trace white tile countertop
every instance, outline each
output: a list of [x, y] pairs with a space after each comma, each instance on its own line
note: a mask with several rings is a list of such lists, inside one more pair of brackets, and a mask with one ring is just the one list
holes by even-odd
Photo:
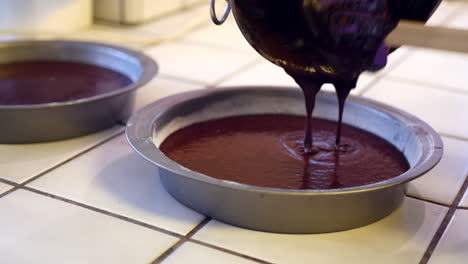
[[[445, 152], [443, 159], [432, 171], [411, 183], [403, 206], [386, 218], [368, 226], [344, 232], [309, 235], [290, 235], [259, 232], [231, 226], [206, 217], [180, 204], [165, 191], [160, 182], [157, 169], [134, 152], [126, 141], [122, 125], [80, 138], [47, 143], [20, 145], [0, 145], [0, 264], [30, 263], [166, 263], [244, 263], [291, 264], [314, 263], [427, 263], [435, 264], [468, 263], [468, 55], [403, 47], [390, 56], [388, 67], [381, 72], [364, 74], [353, 93], [384, 102], [414, 114], [434, 127], [443, 137]], [[187, 10], [165, 19], [141, 26], [127, 27], [100, 24], [85, 30], [58, 36], [38, 34], [38, 38], [59, 38], [104, 41], [132, 47], [151, 55], [160, 66], [160, 72], [156, 78], [138, 91], [136, 110], [149, 103], [169, 95], [197, 89], [216, 89], [221, 86], [244, 85], [285, 85], [297, 89], [297, 85], [278, 68], [260, 57], [241, 36], [232, 18], [222, 27], [211, 25], [206, 5]], [[468, 29], [468, 2], [448, 1], [443, 4], [429, 23]], [[0, 38], [6, 41], [15, 37]]]

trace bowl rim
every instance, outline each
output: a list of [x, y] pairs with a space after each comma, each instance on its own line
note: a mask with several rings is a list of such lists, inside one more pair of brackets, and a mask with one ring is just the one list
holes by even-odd
[[[360, 104], [388, 115], [395, 119], [408, 124], [411, 129], [417, 129], [417, 135], [429, 145], [425, 145], [420, 158], [415, 165], [401, 175], [379, 182], [367, 185], [335, 189], [319, 190], [306, 190], [284, 189], [255, 186], [231, 181], [217, 179], [191, 170], [180, 165], [163, 154], [153, 143], [153, 123], [165, 111], [180, 104], [205, 97], [225, 93], [233, 93], [278, 92], [301, 93], [300, 89], [292, 89], [286, 86], [235, 86], [212, 89], [205, 89], [187, 92], [163, 98], [148, 105], [133, 114], [126, 126], [126, 138], [133, 149], [145, 159], [161, 168], [169, 171], [176, 175], [185, 177], [208, 184], [215, 185], [219, 187], [266, 194], [310, 196], [319, 195], [329, 195], [346, 194], [375, 191], [406, 183], [421, 176], [436, 166], [443, 156], [443, 143], [439, 134], [425, 122], [415, 116], [404, 111], [377, 101], [359, 96], [349, 96], [348, 102]], [[336, 93], [321, 91], [317, 98], [324, 96], [335, 96]]]
[[142, 70], [141, 74], [137, 80], [124, 87], [111, 91], [88, 97], [75, 99], [67, 101], [36, 104], [27, 104], [5, 105], [0, 104], [0, 110], [28, 110], [49, 108], [69, 106], [101, 100], [113, 97], [130, 92], [150, 82], [157, 73], [159, 69], [158, 64], [153, 59], [141, 52], [124, 47], [111, 44], [87, 41], [63, 40], [17, 40], [19, 41], [6, 42], [0, 44], [0, 49], [7, 47], [24, 46], [50, 46], [55, 45], [73, 47], [73, 46], [78, 47], [82, 46], [86, 48], [94, 47], [110, 49], [124, 54], [137, 60]]

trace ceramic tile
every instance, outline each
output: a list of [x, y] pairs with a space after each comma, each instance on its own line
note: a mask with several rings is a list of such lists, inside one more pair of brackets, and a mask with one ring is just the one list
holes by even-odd
[[291, 86], [298, 87], [292, 78], [285, 73], [283, 69], [265, 60], [261, 59], [258, 63], [245, 69], [219, 84], [222, 86], [232, 86], [255, 85], [278, 86]]
[[[426, 85], [444, 87], [464, 91], [468, 91], [468, 89], [465, 84], [467, 80], [464, 70], [468, 65], [468, 55], [453, 52], [430, 50], [432, 49], [418, 49], [395, 69], [389, 73], [389, 76], [420, 82]], [[451, 2], [443, 1], [442, 3], [428, 23], [432, 25], [443, 25], [451, 27], [468, 28], [468, 9], [465, 5], [466, 12], [462, 12], [462, 15], [455, 15], [460, 12], [461, 2]]]
[[451, 205], [464, 182], [468, 173], [468, 145], [468, 141], [465, 141], [443, 137], [444, 147], [444, 154], [442, 159], [438, 165], [432, 170], [409, 184], [408, 194], [428, 200], [434, 201], [448, 205]]
[[458, 8], [457, 13], [453, 15], [451, 20], [447, 23], [447, 26], [454, 28], [464, 29], [468, 29], [468, 2], [465, 1], [463, 5], [460, 4]]
[[0, 199], [0, 255], [3, 263], [138, 263], [148, 263], [177, 241], [174, 237], [114, 218], [27, 191], [19, 190]]
[[[389, 72], [391, 76], [408, 79], [416, 81], [422, 81], [426, 83], [431, 83], [435, 80], [439, 79], [444, 80], [446, 72], [449, 74], [455, 74], [452, 68], [444, 67], [433, 67], [433, 69], [429, 66], [438, 65], [444, 65], [451, 53], [422, 49], [417, 49], [406, 46], [402, 49], [406, 52], [397, 51], [398, 56], [392, 55], [389, 57], [389, 67], [382, 71], [386, 73]], [[446, 25], [460, 7], [460, 3], [456, 2], [443, 1], [427, 23], [427, 24], [435, 26], [440, 25]], [[403, 57], [403, 52], [405, 57], [411, 54], [403, 63], [396, 65], [390, 65], [395, 61], [399, 61]], [[399, 57], [395, 60], [391, 56]], [[451, 54], [455, 57], [460, 54]]]
[[60, 37], [68, 40], [89, 41], [95, 42], [99, 42], [117, 45], [124, 46], [132, 49], [139, 50], [143, 49], [146, 45], [149, 45], [158, 39], [153, 36], [145, 32], [138, 31], [131, 27], [119, 26], [101, 24], [97, 24], [83, 30], [71, 32], [63, 35]]
[[19, 183], [23, 182], [44, 171], [98, 144], [123, 130], [122, 126], [117, 126], [107, 130], [89, 135], [72, 139], [45, 143], [29, 144], [0, 144], [0, 177], [12, 181]]
[[147, 23], [134, 28], [134, 29], [142, 32], [146, 32], [148, 35], [154, 37], [152, 38], [165, 39], [172, 38], [176, 36], [183, 37], [187, 34], [198, 29], [208, 25], [212, 23], [209, 14], [208, 9], [208, 5], [206, 4], [204, 5], [198, 6], [184, 10], [185, 11], [178, 12], [173, 15], [158, 19], [153, 22]]
[[468, 209], [468, 190], [467, 190], [460, 204], [460, 206]]
[[216, 46], [221, 46], [228, 47], [234, 49], [246, 51], [251, 52], [255, 52], [254, 50], [247, 41], [242, 34], [235, 21], [231, 14], [226, 22], [220, 26], [218, 26], [213, 23], [211, 23], [202, 28], [195, 31], [184, 38], [186, 40], [209, 44]]
[[165, 260], [161, 264], [169, 264], [192, 263], [211, 263], [234, 264], [251, 264], [258, 263], [253, 261], [237, 256], [229, 254], [213, 249], [190, 242], [184, 244]]
[[6, 184], [0, 183], [0, 194], [1, 194], [11, 189], [12, 187], [13, 189], [13, 186]]
[[205, 86], [195, 83], [187, 82], [187, 81], [168, 79], [159, 76], [155, 78], [142, 88], [138, 89], [136, 99], [136, 109], [139, 109], [144, 106], [148, 104], [164, 97], [192, 90], [201, 89]]
[[448, 89], [455, 89], [464, 92], [468, 92], [468, 88], [466, 85], [468, 78], [465, 70], [468, 66], [468, 55], [453, 52], [441, 51], [437, 51], [425, 49], [419, 49], [392, 71], [389, 74], [389, 76], [411, 81], [415, 81], [427, 86], [435, 86]]
[[[262, 61], [251, 67], [244, 70], [221, 83], [220, 86], [240, 86], [249, 85], [272, 86], [285, 86], [299, 88], [295, 81], [279, 67], [267, 61]], [[352, 90], [352, 94], [357, 94], [363, 90], [375, 77], [369, 73], [363, 73], [360, 77], [356, 88]], [[327, 84], [323, 86], [323, 90], [331, 91], [335, 90], [332, 85]]]
[[[396, 76], [402, 78], [419, 81], [430, 84], [434, 84], [454, 89], [458, 89], [462, 91], [468, 91], [466, 84], [468, 78], [464, 71], [464, 70], [468, 65], [468, 55], [460, 53], [438, 51], [426, 50], [424, 49], [417, 52], [408, 60], [392, 73], [392, 76]], [[451, 16], [451, 21], [446, 25], [450, 27], [464, 29], [468, 29], [468, 4], [452, 3], [449, 6], [458, 8], [457, 12]], [[430, 67], [436, 65], [438, 67]]]
[[159, 63], [161, 75], [168, 75], [209, 84], [213, 84], [219, 81], [250, 63], [257, 59], [259, 55], [226, 49], [210, 47], [206, 45], [192, 43], [180, 41], [153, 47], [145, 51], [150, 55]]
[[182, 0], [184, 6], [187, 7], [197, 6], [201, 4], [205, 4], [203, 5], [206, 6], [206, 1], [202, 0]]
[[461, 137], [467, 137], [468, 133], [468, 126], [464, 125], [468, 123], [468, 117], [463, 111], [468, 103], [468, 94], [460, 94], [431, 88], [416, 84], [412, 84], [388, 80], [383, 80], [377, 84], [364, 94], [367, 97], [381, 101], [409, 112], [424, 120], [439, 132], [449, 135]]
[[10, 42], [15, 41], [22, 40], [25, 39], [20, 36], [12, 34], [0, 34], [0, 42]]
[[462, 6], [462, 4], [458, 1], [448, 1], [446, 0], [441, 2], [441, 3], [429, 20], [426, 24], [433, 25], [443, 25], [447, 24], [447, 22], [453, 18], [455, 13], [459, 11]]
[[397, 49], [388, 55], [387, 61], [387, 65], [382, 69], [380, 71], [374, 72], [364, 72], [372, 76], [380, 76], [385, 75], [393, 69], [399, 66], [400, 63], [406, 59], [409, 55], [413, 53], [415, 49], [412, 47], [406, 46], [402, 46]]
[[163, 189], [159, 179], [157, 167], [140, 157], [130, 146], [123, 135], [121, 135], [64, 165], [54, 170], [33, 182], [29, 186], [73, 200], [122, 215], [175, 232], [182, 234], [187, 233], [202, 220], [203, 216], [177, 202]]
[[0, 43], [5, 42], [23, 41], [32, 40], [49, 40], [58, 38], [61, 34], [60, 33], [46, 32], [15, 32], [7, 33], [3, 31], [0, 35]]
[[449, 263], [452, 264], [463, 264], [467, 263], [468, 255], [468, 234], [466, 231], [466, 225], [468, 222], [468, 210], [457, 210], [454, 215], [446, 231], [439, 242], [431, 258], [428, 263], [431, 264], [445, 264]]
[[342, 232], [310, 235], [293, 235], [277, 234], [247, 230], [224, 224], [216, 221], [212, 221], [195, 235], [194, 238], [215, 245], [267, 261], [275, 263], [304, 263], [304, 259], [309, 263], [418, 263], [435, 233], [447, 210], [443, 207], [413, 199], [407, 198], [401, 208], [382, 220], [368, 226], [357, 229]]
[[132, 24], [132, 25], [144, 23], [156, 19], [167, 16], [179, 11], [183, 8], [183, 0], [156, 0], [158, 1], [150, 0], [116, 0], [112, 1], [106, 0], [108, 1], [94, 1], [94, 17], [102, 20], [125, 24]]
[[386, 66], [382, 69], [378, 71], [374, 72], [366, 71], [361, 74], [359, 78], [357, 86], [354, 92], [356, 94], [361, 94], [377, 77], [381, 78], [387, 75], [390, 71], [399, 66], [399, 64], [407, 58], [414, 50], [414, 48], [405, 46], [401, 46], [390, 54], [389, 54], [387, 58], [387, 62]]

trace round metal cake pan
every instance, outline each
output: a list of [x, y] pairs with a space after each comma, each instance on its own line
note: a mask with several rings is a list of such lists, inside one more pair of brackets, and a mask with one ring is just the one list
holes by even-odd
[[63, 102], [55, 102], [43, 104], [25, 105], [0, 105], [0, 119], [2, 123], [0, 130], [0, 143], [31, 143], [58, 140], [80, 136], [98, 131], [112, 126], [119, 122], [126, 122], [130, 116], [134, 105], [135, 90], [147, 83], [156, 75], [157, 65], [152, 59], [142, 53], [121, 47], [99, 43], [70, 41], [23, 41], [4, 43], [0, 44], [0, 64], [24, 61], [63, 61], [89, 64], [109, 69], [121, 73], [132, 80], [131, 85], [109, 92], [91, 97]]
[[[339, 231], [363, 226], [374, 222], [386, 216], [400, 206], [405, 196], [407, 183], [432, 169], [440, 161], [443, 151], [443, 146], [440, 136], [428, 125], [414, 116], [389, 106], [368, 99], [351, 96], [347, 102], [344, 117], [344, 122], [377, 135], [391, 143], [403, 153], [410, 164], [410, 169], [403, 174], [391, 179], [370, 185], [348, 188], [328, 190], [290, 190], [259, 187], [216, 179], [185, 168], [165, 156], [158, 148], [167, 136], [181, 128], [197, 122], [225, 117], [249, 114], [283, 114], [304, 115], [304, 101], [301, 89], [261, 87], [236, 88], [204, 90], [182, 94], [157, 101], [143, 108], [130, 119], [126, 127], [127, 139], [134, 149], [146, 159], [158, 166], [162, 184], [170, 194], [183, 204], [215, 219], [238, 226], [263, 231], [286, 233], [319, 233]], [[335, 94], [322, 92], [318, 96], [314, 116], [330, 120], [337, 120], [337, 102]]]

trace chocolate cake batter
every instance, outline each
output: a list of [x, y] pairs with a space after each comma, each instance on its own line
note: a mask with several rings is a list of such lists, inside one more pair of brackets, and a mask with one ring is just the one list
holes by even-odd
[[306, 133], [304, 139], [304, 149], [308, 152], [313, 152], [311, 115], [313, 111], [316, 95], [324, 83], [333, 83], [337, 92], [339, 109], [339, 113], [335, 143], [340, 145], [341, 123], [345, 101], [350, 92], [356, 85], [359, 75], [364, 71], [377, 71], [386, 65], [389, 50], [385, 45], [384, 41], [386, 37], [396, 26], [400, 19], [407, 19], [423, 21], [427, 20], [441, 0], [282, 0], [232, 0], [230, 2], [240, 29], [251, 45], [264, 57], [283, 68], [297, 82], [304, 92], [308, 120], [306, 126]]
[[161, 151], [170, 158], [185, 167], [215, 178], [258, 186], [286, 189], [331, 189], [358, 186], [379, 182], [400, 175], [409, 168], [408, 162], [398, 150], [383, 139], [364, 131], [344, 124], [340, 147], [335, 146], [336, 122], [319, 119], [314, 119], [314, 141], [316, 151], [312, 154], [305, 154], [302, 146], [304, 117], [285, 115], [254, 115], [227, 118], [198, 123], [179, 130], [169, 136], [160, 146]]
[[7, 64], [0, 64], [0, 105], [15, 105], [38, 104], [58, 102], [64, 102], [93, 96], [109, 92], [126, 87], [132, 82], [129, 78], [124, 75], [114, 71], [104, 68], [86, 64], [69, 62], [49, 61], [29, 61], [25, 62], [18, 62]]
[[[384, 140], [364, 131], [342, 124], [343, 111], [346, 99], [363, 71], [376, 71], [386, 66], [388, 50], [384, 42], [385, 38], [396, 26], [400, 19], [427, 20], [441, 0], [234, 0], [230, 0], [237, 24], [248, 41], [261, 55], [281, 67], [299, 84], [304, 94], [307, 118], [288, 116], [247, 116], [221, 119], [193, 125], [176, 132], [167, 138], [159, 148], [172, 159], [186, 167], [213, 177], [259, 186], [289, 189], [330, 189], [365, 185], [398, 176], [410, 167], [400, 152]], [[312, 119], [316, 96], [324, 83], [330, 83], [335, 86], [339, 110], [338, 123]], [[306, 122], [305, 137], [302, 131]]]
[[[384, 42], [385, 38], [396, 26], [400, 19], [427, 20], [440, 1], [434, 0], [230, 0], [237, 24], [248, 41], [261, 55], [284, 69], [300, 86], [304, 94], [306, 109], [306, 119], [290, 116], [249, 116], [221, 119], [193, 125], [176, 132], [163, 142], [160, 149], [172, 159], [186, 167], [213, 177], [259, 186], [289, 189], [332, 189], [370, 184], [398, 176], [410, 167], [402, 154], [389, 143], [367, 132], [342, 124], [343, 113], [346, 99], [363, 71], [376, 71], [386, 66], [388, 50]], [[338, 123], [311, 118], [317, 94], [325, 82], [335, 85], [339, 108]], [[306, 129], [303, 135], [304, 120]]]

